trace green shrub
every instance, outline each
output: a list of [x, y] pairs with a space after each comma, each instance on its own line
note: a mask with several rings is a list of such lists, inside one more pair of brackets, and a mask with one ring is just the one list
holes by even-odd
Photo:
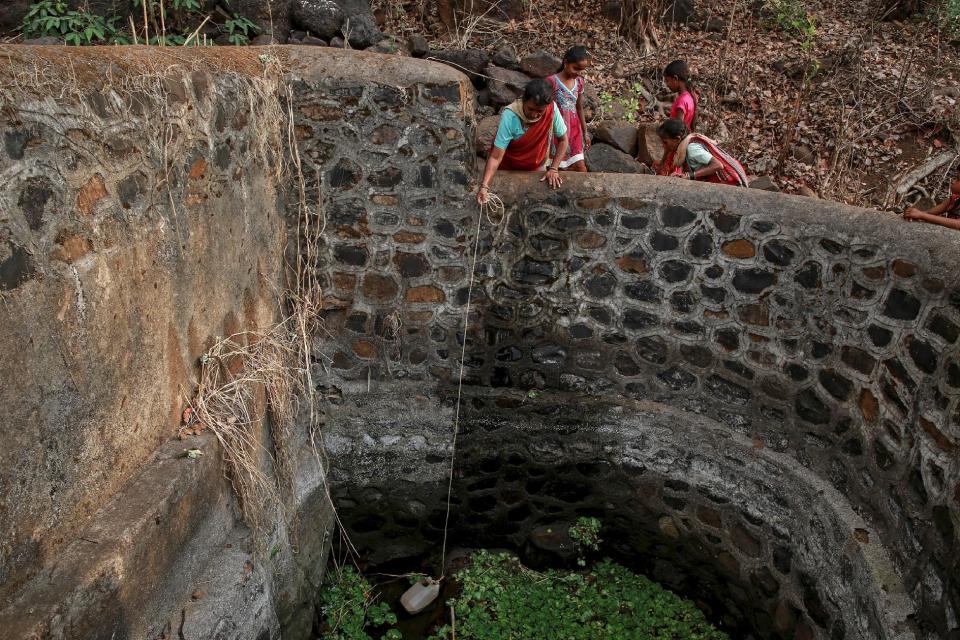
[[127, 40], [121, 33], [117, 25], [120, 20], [119, 16], [107, 18], [84, 10], [79, 11], [70, 9], [63, 0], [43, 0], [32, 5], [23, 21], [22, 30], [27, 37], [54, 37], [61, 38], [70, 45], [111, 44], [126, 44]]
[[930, 13], [930, 17], [941, 26], [949, 33], [955, 36], [960, 34], [960, 0], [944, 0], [937, 6], [935, 5]]
[[233, 18], [224, 22], [224, 30], [228, 35], [228, 39], [231, 44], [238, 46], [249, 44], [250, 35], [259, 31], [259, 27], [247, 18], [235, 14]]
[[[322, 605], [324, 632], [322, 636], [323, 640], [372, 640], [367, 631], [368, 627], [379, 627], [396, 624], [397, 618], [386, 603], [375, 603], [372, 586], [363, 576], [355, 572], [352, 567], [346, 565], [338, 575], [332, 573], [328, 574], [330, 581], [326, 583], [320, 593], [320, 601]], [[390, 629], [382, 637], [391, 640], [400, 640], [400, 632], [396, 629]]]
[[[550, 570], [541, 574], [522, 566], [514, 556], [480, 551], [473, 555], [473, 563], [455, 575], [462, 588], [460, 595], [448, 604], [454, 607], [456, 619], [456, 639], [461, 640], [500, 640], [506, 638], [535, 638], [573, 640], [594, 640], [598, 638], [642, 638], [650, 640], [728, 640], [727, 635], [711, 626], [700, 611], [690, 602], [662, 588], [645, 577], [635, 574], [609, 560], [602, 561], [586, 574]], [[452, 638], [452, 630], [446, 625], [434, 636], [434, 640]]]
[[786, 33], [799, 37], [804, 43], [813, 43], [817, 32], [814, 19], [808, 13], [799, 0], [765, 0], [765, 6], [772, 16], [773, 21], [778, 28]]

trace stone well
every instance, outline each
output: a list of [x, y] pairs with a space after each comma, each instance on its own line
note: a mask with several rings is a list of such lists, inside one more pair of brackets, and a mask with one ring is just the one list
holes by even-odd
[[[196, 386], [199, 358], [219, 335], [270, 327], [282, 315], [287, 266], [300, 260], [323, 287], [323, 327], [314, 337], [313, 379], [323, 393], [332, 492], [351, 535], [372, 561], [437, 553], [461, 364], [464, 384], [450, 542], [457, 544], [507, 546], [526, 552], [530, 531], [586, 513], [603, 517], [609, 553], [696, 598], [729, 628], [763, 637], [940, 639], [960, 637], [960, 352], [960, 288], [957, 234], [829, 202], [643, 176], [566, 176], [562, 190], [553, 193], [533, 176], [501, 174], [492, 187], [506, 202], [506, 217], [480, 217], [474, 202], [473, 93], [465, 75], [428, 61], [311, 47], [156, 51], [144, 48], [2, 47], [0, 123], [0, 296], [0, 395], [4, 408], [0, 473], [0, 626], [10, 637], [153, 638], [179, 626], [187, 637], [209, 637], [220, 628], [241, 639], [309, 637], [330, 522], [325, 470], [308, 447], [314, 424], [298, 424], [291, 444], [302, 458], [293, 491], [296, 532], [275, 521], [270, 535], [283, 543], [276, 557], [255, 546], [224, 476], [215, 437], [176, 440], [184, 396]], [[306, 219], [324, 227], [323, 242], [306, 252], [297, 234]], [[303, 169], [296, 178], [276, 173], [281, 156]], [[275, 435], [268, 419], [257, 436], [269, 447]], [[206, 452], [199, 463], [182, 456], [187, 445]]]

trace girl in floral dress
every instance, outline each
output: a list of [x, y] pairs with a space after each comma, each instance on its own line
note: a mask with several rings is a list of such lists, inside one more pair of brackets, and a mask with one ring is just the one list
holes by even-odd
[[586, 124], [582, 106], [582, 96], [585, 82], [582, 76], [591, 63], [591, 57], [584, 46], [574, 46], [568, 50], [564, 56], [561, 70], [548, 78], [555, 91], [555, 102], [567, 127], [568, 148], [559, 165], [561, 169], [583, 172], [587, 171], [584, 155], [589, 143], [586, 133]]

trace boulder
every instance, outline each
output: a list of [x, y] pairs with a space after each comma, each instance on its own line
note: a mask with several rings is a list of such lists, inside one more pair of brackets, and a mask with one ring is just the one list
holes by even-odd
[[800, 143], [802, 144], [796, 144], [791, 147], [791, 155], [798, 161], [804, 164], [813, 165], [816, 160], [816, 154], [810, 146]]
[[594, 172], [617, 173], [652, 173], [649, 169], [627, 154], [609, 145], [601, 143], [597, 143], [592, 145], [586, 154], [586, 163], [589, 171]]
[[414, 57], [421, 58], [427, 55], [430, 51], [427, 39], [423, 35], [415, 34], [408, 39], [408, 47], [412, 56]]
[[310, 34], [308, 34], [301, 39], [301, 43], [304, 45], [313, 46], [321, 46], [325, 47], [329, 45], [327, 42]]
[[368, 48], [367, 51], [384, 54], [393, 55], [409, 56], [410, 53], [406, 42], [392, 36], [387, 36], [371, 47]]
[[383, 38], [369, 4], [364, 0], [292, 0], [292, 19], [299, 28], [310, 31], [319, 38], [329, 40], [335, 37], [342, 37], [347, 32], [350, 45], [356, 48], [368, 48]]
[[512, 103], [515, 99], [523, 94], [524, 87], [529, 80], [528, 76], [518, 72], [491, 65], [486, 68], [487, 82], [490, 94], [490, 103], [496, 106], [502, 106]]
[[597, 142], [608, 144], [632, 156], [636, 155], [637, 139], [637, 128], [631, 123], [624, 121], [604, 121], [595, 126], [593, 139]]
[[475, 131], [475, 145], [477, 154], [485, 157], [487, 155], [495, 137], [499, 123], [499, 114], [482, 118], [477, 125]]
[[343, 27], [347, 34], [348, 41], [352, 47], [360, 49], [367, 48], [376, 44], [384, 37], [377, 24], [373, 15], [359, 14], [351, 17], [347, 17]]
[[329, 46], [333, 48], [345, 48], [346, 44], [342, 38], [338, 36], [334, 36], [336, 37], [331, 38]]
[[511, 45], [505, 45], [496, 51], [491, 59], [493, 64], [502, 68], [513, 70], [517, 70], [519, 66], [519, 59], [515, 48]]
[[666, 23], [685, 23], [690, 21], [695, 15], [695, 4], [694, 0], [673, 0], [667, 2], [662, 14], [661, 20]]
[[780, 189], [770, 176], [760, 176], [749, 180], [749, 187], [752, 189], [756, 189], [779, 193]]
[[621, 21], [623, 6], [622, 0], [608, 0], [602, 5], [601, 12], [603, 16], [609, 20], [619, 23]]
[[568, 566], [573, 564], [577, 556], [577, 545], [570, 537], [568, 532], [570, 527], [568, 523], [557, 523], [550, 525], [541, 525], [529, 533], [524, 558], [532, 567], [549, 566]]
[[485, 72], [489, 62], [486, 52], [475, 49], [444, 49], [431, 52], [429, 57], [459, 70], [467, 75], [475, 85], [483, 86]]
[[600, 106], [599, 96], [596, 89], [592, 83], [587, 83], [584, 88], [581, 99], [585, 119], [588, 123], [593, 121], [596, 117]]
[[237, 0], [230, 4], [231, 11], [250, 20], [258, 26], [260, 35], [270, 36], [273, 43], [283, 44], [287, 43], [290, 33], [291, 25], [290, 2], [270, 2], [270, 0]]
[[645, 123], [638, 127], [636, 136], [637, 148], [636, 156], [639, 161], [651, 167], [654, 162], [660, 162], [663, 160], [664, 152], [662, 141], [657, 133], [657, 124], [653, 123]]
[[520, 70], [530, 76], [536, 78], [542, 78], [556, 73], [559, 69], [562, 63], [561, 59], [543, 50], [538, 50], [520, 59], [519, 65]]

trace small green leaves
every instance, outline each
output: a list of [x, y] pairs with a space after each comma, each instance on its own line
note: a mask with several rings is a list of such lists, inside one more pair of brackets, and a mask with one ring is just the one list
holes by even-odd
[[[506, 638], [545, 638], [569, 640], [594, 640], [598, 638], [640, 638], [656, 640], [728, 640], [727, 636], [710, 625], [693, 603], [679, 597], [640, 575], [635, 574], [609, 560], [601, 561], [588, 572], [548, 571], [540, 574], [521, 565], [517, 558], [507, 553], [495, 554], [481, 550], [472, 556], [473, 563], [457, 573], [455, 578], [462, 586], [461, 594], [454, 601], [457, 640], [498, 640]], [[587, 541], [599, 542], [600, 521], [592, 518], [578, 520]], [[430, 640], [450, 639], [453, 632], [447, 625], [437, 630]]]
[[224, 24], [224, 29], [228, 36], [228, 41], [233, 45], [238, 46], [248, 44], [250, 34], [255, 33], [259, 31], [259, 27], [247, 18], [235, 14], [233, 19], [227, 20]]
[[185, 456], [190, 459], [198, 459], [205, 454], [199, 449], [190, 449], [185, 452]]
[[[322, 639], [327, 640], [372, 640], [367, 631], [367, 627], [382, 627], [396, 624], [397, 619], [387, 603], [377, 603], [373, 594], [373, 588], [368, 581], [348, 566], [343, 568], [339, 575], [328, 574], [329, 581], [321, 591], [320, 601], [322, 605]], [[380, 637], [396, 640], [400, 640], [402, 636], [398, 630], [391, 628]]]

